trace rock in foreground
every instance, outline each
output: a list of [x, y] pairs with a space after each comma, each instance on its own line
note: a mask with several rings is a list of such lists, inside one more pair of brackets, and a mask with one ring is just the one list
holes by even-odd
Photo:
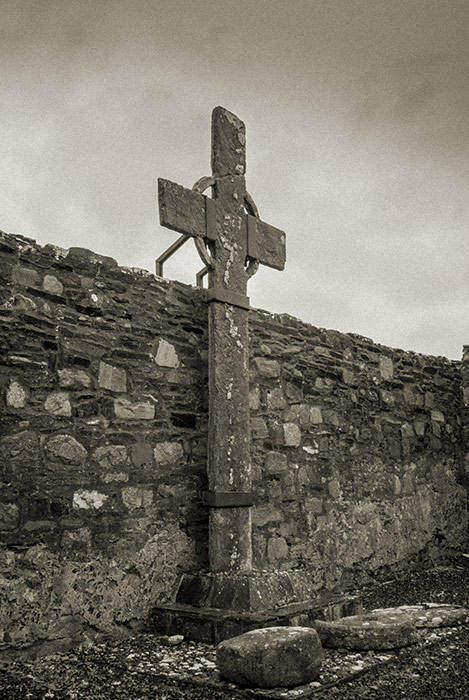
[[444, 604], [425, 603], [417, 605], [405, 605], [393, 608], [380, 608], [364, 614], [346, 617], [333, 621], [314, 621], [314, 627], [318, 632], [322, 643], [325, 647], [364, 650], [392, 649], [407, 646], [417, 642], [420, 638], [418, 630], [422, 628], [431, 628], [447, 626], [456, 626], [469, 623], [469, 612], [468, 608]]
[[273, 627], [262, 629], [257, 629], [219, 643], [216, 652], [217, 663], [222, 678], [239, 685], [268, 688], [279, 687], [290, 687], [310, 682], [318, 678], [323, 656], [321, 642], [315, 629], [298, 627]]

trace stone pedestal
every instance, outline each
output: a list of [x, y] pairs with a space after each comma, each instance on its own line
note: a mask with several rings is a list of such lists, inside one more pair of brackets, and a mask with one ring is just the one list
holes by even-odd
[[254, 629], [276, 626], [311, 626], [314, 619], [336, 620], [344, 616], [361, 612], [361, 601], [357, 596], [329, 594], [318, 598], [312, 590], [306, 572], [300, 571], [272, 572], [253, 572], [246, 573], [228, 573], [186, 574], [182, 577], [174, 603], [153, 608], [150, 616], [149, 631], [166, 635], [181, 634], [190, 640], [216, 644], [223, 640]]

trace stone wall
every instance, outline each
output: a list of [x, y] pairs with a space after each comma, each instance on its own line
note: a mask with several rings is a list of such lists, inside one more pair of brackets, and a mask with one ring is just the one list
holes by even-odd
[[467, 527], [463, 470], [461, 363], [382, 347], [365, 338], [312, 327], [293, 318], [259, 312], [252, 315], [252, 371], [251, 396], [254, 478], [257, 503], [252, 512], [255, 566], [270, 569], [308, 568], [317, 590], [354, 585], [389, 567], [404, 566], [418, 558], [430, 560], [464, 547]]
[[114, 261], [79, 249], [65, 251], [49, 246], [42, 248], [20, 237], [0, 237], [0, 340], [1, 348], [0, 381], [1, 420], [0, 458], [3, 466], [0, 506], [0, 529], [4, 543], [0, 563], [4, 644], [22, 648], [42, 639], [42, 650], [56, 647], [56, 639], [71, 643], [82, 631], [91, 638], [99, 631], [126, 632], [144, 618], [151, 603], [170, 596], [183, 569], [206, 567], [207, 512], [200, 502], [200, 491], [206, 487], [206, 397], [207, 317], [200, 291], [159, 279], [145, 272], [119, 268]]
[[[0, 507], [0, 606], [2, 611], [0, 648], [44, 652], [103, 634], [130, 634], [144, 622], [149, 608], [172, 597], [182, 572], [207, 568], [207, 510], [201, 504], [201, 493], [206, 487], [207, 383], [207, 313], [201, 290], [156, 278], [150, 273], [118, 267], [114, 261], [81, 249], [43, 248], [23, 237], [0, 234], [0, 457], [2, 464]], [[252, 509], [255, 567], [261, 569], [307, 569], [317, 590], [347, 585], [389, 567], [463, 546], [466, 528], [462, 420], [468, 430], [467, 411], [463, 414], [460, 363], [381, 347], [364, 338], [315, 328], [290, 317], [252, 311], [251, 316], [251, 372], [252, 458], [256, 504]], [[467, 356], [462, 373], [468, 387]]]

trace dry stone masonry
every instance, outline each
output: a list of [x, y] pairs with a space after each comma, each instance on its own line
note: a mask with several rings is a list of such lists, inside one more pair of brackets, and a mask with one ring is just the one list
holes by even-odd
[[[107, 634], [130, 634], [147, 620], [151, 607], [171, 600], [182, 573], [208, 571], [208, 513], [200, 495], [207, 489], [207, 309], [202, 290], [164, 280], [146, 272], [118, 267], [114, 260], [80, 249], [43, 248], [20, 236], [0, 234], [0, 455], [2, 468], [0, 507], [1, 653], [43, 653]], [[466, 535], [466, 478], [469, 448], [469, 352], [466, 346], [463, 363], [382, 347], [365, 338], [312, 327], [295, 318], [250, 311], [250, 409], [253, 494], [252, 521], [253, 567], [265, 577], [279, 571], [309, 585], [305, 596], [358, 584], [369, 576], [419, 560], [435, 560], [442, 554], [465, 550]]]

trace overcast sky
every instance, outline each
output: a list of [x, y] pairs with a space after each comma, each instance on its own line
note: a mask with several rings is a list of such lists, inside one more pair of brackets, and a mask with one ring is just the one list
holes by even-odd
[[[251, 305], [297, 316], [313, 325], [362, 334], [386, 345], [459, 359], [463, 344], [469, 344], [468, 302], [469, 258], [469, 1], [459, 0], [2, 0], [0, 24], [1, 81], [0, 136], [0, 229], [64, 247], [82, 246], [115, 258], [120, 264], [154, 271], [154, 259], [179, 235], [159, 227], [156, 193], [156, 177], [165, 177], [188, 187], [210, 171], [210, 117], [213, 106], [222, 105], [242, 118], [247, 127], [247, 186], [264, 220], [287, 232], [287, 266], [284, 273], [262, 267], [249, 284]], [[190, 241], [167, 268], [168, 276], [192, 282], [201, 265]]]

